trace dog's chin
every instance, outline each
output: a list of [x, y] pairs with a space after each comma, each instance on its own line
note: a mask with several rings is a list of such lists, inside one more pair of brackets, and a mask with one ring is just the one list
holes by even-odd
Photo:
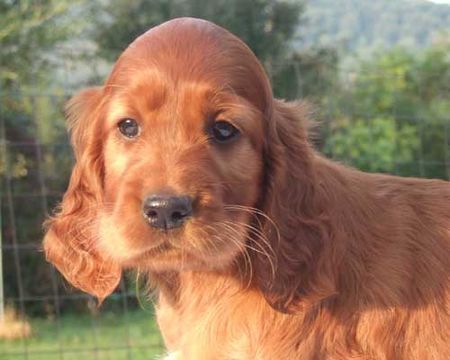
[[131, 226], [113, 226], [122, 223], [109, 216], [102, 216], [99, 223], [99, 245], [104, 253], [108, 254], [110, 258], [124, 268], [136, 268], [154, 271], [205, 271], [224, 270], [228, 268], [245, 248], [246, 231], [244, 227], [237, 227], [231, 232], [224, 231], [220, 232], [220, 228], [217, 224], [208, 226], [213, 230], [209, 232], [197, 224], [191, 223], [182, 228], [167, 232], [152, 230], [142, 224], [138, 223]]
[[213, 271], [222, 270], [226, 268], [233, 262], [235, 255], [227, 251], [228, 256], [221, 255], [214, 256], [211, 250], [195, 250], [185, 246], [181, 246], [167, 240], [152, 248], [144, 250], [142, 252], [122, 261], [122, 266], [128, 268], [144, 268], [155, 272], [174, 271]]
[[134, 269], [138, 268], [157, 272], [170, 271], [212, 271], [223, 270], [229, 267], [241, 251], [241, 248], [232, 243], [228, 242], [225, 238], [217, 244], [206, 244], [194, 240], [200, 240], [184, 236], [180, 233], [177, 237], [171, 236], [159, 236], [146, 243], [142, 241], [136, 243], [135, 239], [128, 239], [117, 234], [113, 241], [105, 241], [105, 238], [101, 237], [100, 245], [113, 261], [117, 263], [123, 268]]

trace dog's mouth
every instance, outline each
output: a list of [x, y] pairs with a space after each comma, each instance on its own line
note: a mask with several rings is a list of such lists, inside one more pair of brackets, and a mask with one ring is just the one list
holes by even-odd
[[158, 242], [148, 247], [142, 248], [123, 261], [122, 265], [127, 268], [147, 268], [157, 272], [166, 271], [209, 271], [223, 269], [228, 266], [242, 249], [229, 239], [223, 234], [204, 238], [190, 234], [181, 233], [177, 236], [169, 234], [157, 237]]
[[201, 214], [199, 216], [193, 217], [183, 225], [176, 228], [168, 229], [151, 227], [141, 221], [137, 223], [129, 221], [125, 218], [119, 218], [105, 214], [100, 223], [100, 237], [102, 246], [118, 264], [126, 268], [150, 268], [156, 270], [172, 270], [191, 269], [195, 270], [217, 268], [222, 268], [230, 263], [238, 253], [244, 250], [246, 233], [245, 228], [231, 216], [225, 217], [222, 212], [215, 211]]
[[183, 245], [182, 239], [167, 236], [166, 238], [162, 239], [158, 244], [135, 253], [132, 257], [128, 258], [125, 262], [124, 266], [134, 267], [144, 265], [157, 268], [163, 264], [165, 268], [172, 267], [176, 268], [180, 267], [180, 264], [186, 264], [193, 261], [197, 262], [198, 260], [193, 251], [187, 246]]

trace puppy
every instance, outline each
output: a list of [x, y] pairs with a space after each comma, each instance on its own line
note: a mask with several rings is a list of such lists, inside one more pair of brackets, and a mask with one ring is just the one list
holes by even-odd
[[168, 349], [181, 359], [450, 359], [450, 189], [449, 182], [367, 174], [328, 160], [314, 151], [308, 140], [303, 106], [274, 99], [267, 75], [250, 49], [235, 36], [210, 22], [184, 17], [170, 21], [145, 32], [121, 54], [104, 86], [85, 90], [68, 102], [67, 114], [76, 160], [71, 179], [58, 212], [48, 220], [44, 246], [47, 257], [73, 285], [103, 300], [116, 288], [124, 269], [136, 269], [147, 274], [152, 286], [159, 290], [157, 311], [158, 321]]

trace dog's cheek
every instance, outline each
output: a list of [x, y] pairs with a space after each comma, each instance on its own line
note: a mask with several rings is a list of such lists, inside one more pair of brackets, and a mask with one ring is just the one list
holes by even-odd
[[115, 197], [115, 201], [108, 209], [101, 212], [99, 219], [98, 243], [101, 249], [117, 262], [123, 262], [139, 254], [152, 243], [149, 238], [148, 229], [140, 213], [140, 205], [138, 201], [132, 201], [133, 197], [127, 195], [123, 188], [118, 188]]
[[258, 196], [258, 192], [262, 170], [262, 160], [260, 155], [251, 145], [249, 141], [243, 140], [241, 144], [235, 144], [237, 146], [219, 160], [220, 168], [224, 178], [224, 183], [229, 184], [225, 189], [226, 190], [225, 199], [227, 199], [227, 203], [248, 206], [253, 206]]
[[105, 184], [104, 182], [105, 200], [108, 203], [113, 203], [117, 201], [117, 195], [121, 180], [128, 169], [131, 155], [130, 149], [128, 149], [113, 136], [106, 138], [104, 150], [105, 172]]
[[101, 251], [106, 254], [112, 259], [120, 263], [126, 260], [126, 255], [130, 254], [129, 248], [121, 235], [120, 228], [116, 225], [115, 227], [113, 221], [111, 217], [105, 214], [102, 214], [99, 219], [98, 235], [98, 245]]

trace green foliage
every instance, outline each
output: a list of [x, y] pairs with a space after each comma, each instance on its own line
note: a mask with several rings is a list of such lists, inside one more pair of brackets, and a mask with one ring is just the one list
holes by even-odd
[[0, 55], [0, 92], [4, 92], [15, 84], [31, 82], [37, 84], [39, 74], [51, 63], [48, 54], [54, 45], [66, 39], [75, 27], [74, 19], [67, 16], [68, 11], [73, 11], [73, 8], [82, 1], [56, 0], [28, 1], [0, 0], [0, 41], [2, 48]]
[[105, 19], [97, 25], [94, 37], [100, 48], [100, 55], [111, 61], [135, 38], [150, 28], [171, 18], [185, 16], [197, 17], [213, 21], [229, 30], [244, 40], [262, 61], [271, 60], [280, 60], [286, 53], [297, 28], [303, 11], [303, 1], [275, 0], [176, 0], [157, 0], [153, 1], [139, 0], [114, 0], [106, 3], [98, 15], [98, 19]]
[[316, 48], [301, 53], [295, 52], [292, 46], [297, 29], [303, 25], [304, 2], [284, 0], [180, 0], [176, 1], [164, 0], [151, 1], [143, 0], [117, 0], [108, 2], [100, 9], [97, 17], [104, 20], [100, 22], [94, 32], [94, 36], [99, 48], [99, 55], [110, 61], [114, 61], [120, 52], [135, 38], [150, 28], [174, 17], [189, 16], [206, 19], [214, 22], [235, 34], [248, 44], [265, 66], [272, 78], [275, 95], [286, 98], [292, 98], [308, 96], [316, 98], [328, 90], [337, 77], [337, 52], [330, 48]]
[[412, 162], [419, 145], [419, 139], [416, 130], [413, 126], [407, 125], [397, 129], [396, 126], [396, 120], [393, 118], [376, 117], [371, 119], [364, 119], [358, 118], [348, 119], [341, 119], [340, 123], [336, 125], [332, 135], [326, 144], [325, 151], [340, 159], [344, 159], [345, 161], [362, 170], [373, 172], [394, 172], [399, 164], [408, 164]]
[[372, 50], [382, 48], [386, 49], [398, 46], [404, 46], [417, 49], [428, 47], [435, 38], [440, 36], [440, 32], [448, 32], [450, 28], [450, 5], [439, 5], [423, 0], [338, 0], [315, 0], [308, 3], [306, 15], [308, 22], [308, 27], [302, 29], [306, 45], [333, 46], [339, 44], [348, 51], [345, 55], [358, 53], [367, 55]]
[[[406, 175], [446, 178], [448, 173], [446, 156], [449, 156], [448, 134], [450, 106], [450, 43], [442, 42], [431, 47], [419, 56], [398, 48], [386, 53], [379, 53], [373, 60], [364, 62], [354, 76], [353, 82], [331, 101], [338, 110], [333, 115], [332, 126], [335, 130], [327, 141], [326, 150], [340, 158], [352, 159], [357, 166], [367, 170], [389, 172], [396, 170], [399, 174]], [[370, 142], [369, 135], [374, 136]], [[357, 160], [355, 154], [361, 157]]]
[[[61, 113], [55, 105], [58, 101], [50, 96], [44, 98], [39, 92], [49, 86], [50, 81], [51, 68], [54, 64], [55, 47], [80, 28], [80, 24], [75, 16], [68, 15], [79, 12], [82, 1], [57, 0], [28, 1], [0, 0], [0, 40], [2, 47], [0, 54], [0, 95], [1, 139], [17, 142], [24, 144], [39, 141], [57, 142], [64, 138], [65, 132], [61, 131], [64, 125], [61, 120]], [[17, 147], [7, 148], [3, 145], [3, 150], [0, 159], [0, 176], [4, 176], [7, 171], [14, 178], [21, 178], [27, 176], [29, 168], [33, 166], [34, 162], [30, 157], [30, 149]]]
[[304, 98], [315, 101], [320, 102], [325, 94], [331, 93], [338, 85], [338, 54], [336, 50], [331, 48], [318, 48], [306, 50], [301, 53], [294, 53], [289, 55], [288, 59], [272, 66], [272, 82], [275, 96], [291, 100], [295, 99]]
[[[50, 83], [54, 89], [55, 78], [53, 70], [56, 63], [60, 61], [56, 47], [64, 41], [78, 32], [80, 25], [78, 18], [82, 1], [57, 0], [27, 1], [0, 0], [0, 40], [2, 47], [0, 55], [0, 164], [2, 233], [3, 249], [3, 272], [5, 293], [7, 297], [17, 297], [19, 293], [16, 262], [20, 264], [24, 291], [26, 295], [34, 296], [47, 294], [52, 291], [51, 273], [47, 269], [44, 258], [36, 251], [12, 251], [14, 242], [21, 246], [28, 246], [32, 243], [39, 244], [42, 238], [42, 225], [47, 209], [54, 205], [59, 193], [66, 185], [67, 177], [72, 164], [62, 113], [64, 97], [55, 91], [49, 94]], [[45, 306], [44, 302], [27, 307], [28, 313], [32, 313]], [[49, 194], [44, 199], [43, 194]]]

